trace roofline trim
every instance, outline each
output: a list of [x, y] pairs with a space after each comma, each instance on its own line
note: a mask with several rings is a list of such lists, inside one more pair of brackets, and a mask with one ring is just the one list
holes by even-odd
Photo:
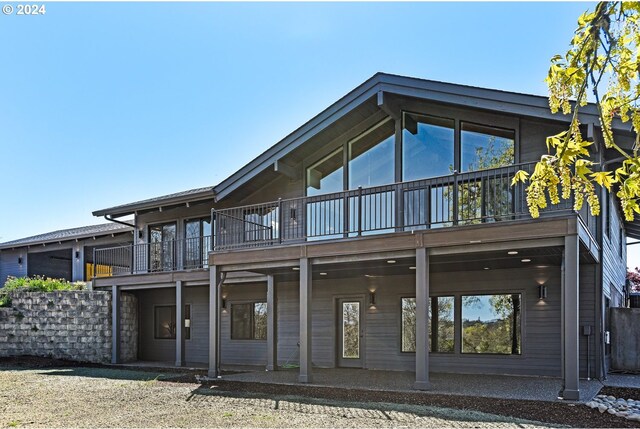
[[10, 244], [0, 244], [0, 250], [15, 249], [46, 244], [59, 243], [64, 243], [70, 241], [82, 240], [94, 237], [100, 237], [133, 232], [134, 228], [132, 227], [123, 227], [123, 228], [110, 231], [105, 231], [97, 233], [87, 234], [83, 234], [75, 236], [71, 236], [59, 239], [37, 240], [30, 242]]
[[161, 197], [152, 201], [144, 202], [136, 202], [99, 210], [92, 212], [93, 215], [99, 217], [109, 215], [113, 217], [120, 217], [135, 213], [136, 211], [156, 208], [169, 205], [185, 204], [189, 202], [200, 201], [211, 199], [215, 199], [215, 193], [213, 187], [206, 190], [191, 194], [165, 198]]

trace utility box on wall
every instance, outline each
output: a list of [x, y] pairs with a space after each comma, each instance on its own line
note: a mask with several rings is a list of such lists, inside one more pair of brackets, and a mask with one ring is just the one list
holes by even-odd
[[640, 308], [610, 308], [611, 338], [611, 359], [612, 369], [617, 370], [636, 371], [640, 370], [640, 343]]

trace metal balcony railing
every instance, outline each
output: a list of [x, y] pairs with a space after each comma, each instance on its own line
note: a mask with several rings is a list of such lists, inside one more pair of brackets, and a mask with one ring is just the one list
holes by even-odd
[[212, 239], [209, 235], [195, 238], [136, 244], [109, 248], [95, 249], [93, 257], [93, 269], [94, 277], [105, 277], [119, 275], [182, 270], [204, 268], [208, 268], [208, 254], [211, 249]]
[[[445, 176], [321, 195], [280, 200], [266, 203], [223, 209], [213, 210], [212, 215], [215, 220], [215, 234], [214, 251], [259, 247], [308, 241], [355, 237], [375, 234], [496, 222], [530, 218], [526, 200], [525, 184], [511, 185], [511, 181], [517, 171], [522, 169], [532, 174], [536, 165], [532, 162], [473, 172], [456, 173]], [[573, 200], [562, 200], [558, 205], [550, 205], [541, 212], [541, 217], [573, 211]], [[596, 223], [585, 205], [580, 214], [595, 238]]]

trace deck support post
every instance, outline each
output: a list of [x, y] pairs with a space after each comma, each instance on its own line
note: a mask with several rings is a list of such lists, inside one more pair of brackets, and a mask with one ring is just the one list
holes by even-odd
[[312, 294], [312, 267], [308, 258], [300, 258], [299, 274], [300, 276], [300, 302], [299, 306], [300, 316], [300, 339], [299, 343], [300, 351], [300, 363], [299, 382], [304, 383], [312, 383], [312, 302], [311, 298]]
[[183, 296], [184, 290], [182, 281], [176, 281], [176, 357], [175, 366], [180, 367], [185, 365], [185, 342], [184, 311]]
[[416, 251], [416, 378], [413, 388], [419, 390], [429, 390], [431, 386], [429, 380], [429, 354], [427, 336], [428, 338], [427, 327], [429, 322], [428, 318], [429, 298], [429, 254], [427, 248], [417, 248]]
[[579, 383], [579, 270], [579, 240], [577, 235], [565, 236], [565, 243], [563, 255], [562, 301], [563, 353], [563, 379], [564, 383], [562, 395], [565, 400], [580, 400]]
[[214, 265], [210, 265], [210, 272], [209, 306], [209, 360], [208, 377], [213, 378], [217, 378], [220, 376], [219, 347], [219, 316], [220, 312], [219, 289], [219, 282], [220, 278], [218, 266]]
[[268, 275], [267, 278], [267, 360], [266, 371], [273, 371], [277, 369], [277, 310], [276, 295], [274, 277], [273, 275]]
[[120, 315], [121, 311], [120, 298], [120, 291], [117, 285], [113, 285], [112, 288], [112, 353], [111, 364], [117, 364], [121, 363], [120, 351], [121, 335], [121, 319]]

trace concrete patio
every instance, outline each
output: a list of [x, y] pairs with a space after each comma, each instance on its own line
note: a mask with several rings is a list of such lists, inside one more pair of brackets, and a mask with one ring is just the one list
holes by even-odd
[[[430, 373], [431, 389], [425, 392], [431, 394], [447, 394], [511, 399], [556, 401], [562, 388], [561, 378], [496, 375], [455, 374], [447, 373]], [[415, 373], [411, 372], [334, 368], [330, 369], [314, 368], [313, 382], [306, 385], [339, 388], [407, 392], [417, 392], [412, 387], [415, 380]], [[283, 369], [271, 372], [260, 370], [223, 375], [223, 379], [230, 381], [293, 385], [298, 385], [298, 369]], [[580, 380], [581, 402], [590, 401], [604, 384], [597, 380]]]

